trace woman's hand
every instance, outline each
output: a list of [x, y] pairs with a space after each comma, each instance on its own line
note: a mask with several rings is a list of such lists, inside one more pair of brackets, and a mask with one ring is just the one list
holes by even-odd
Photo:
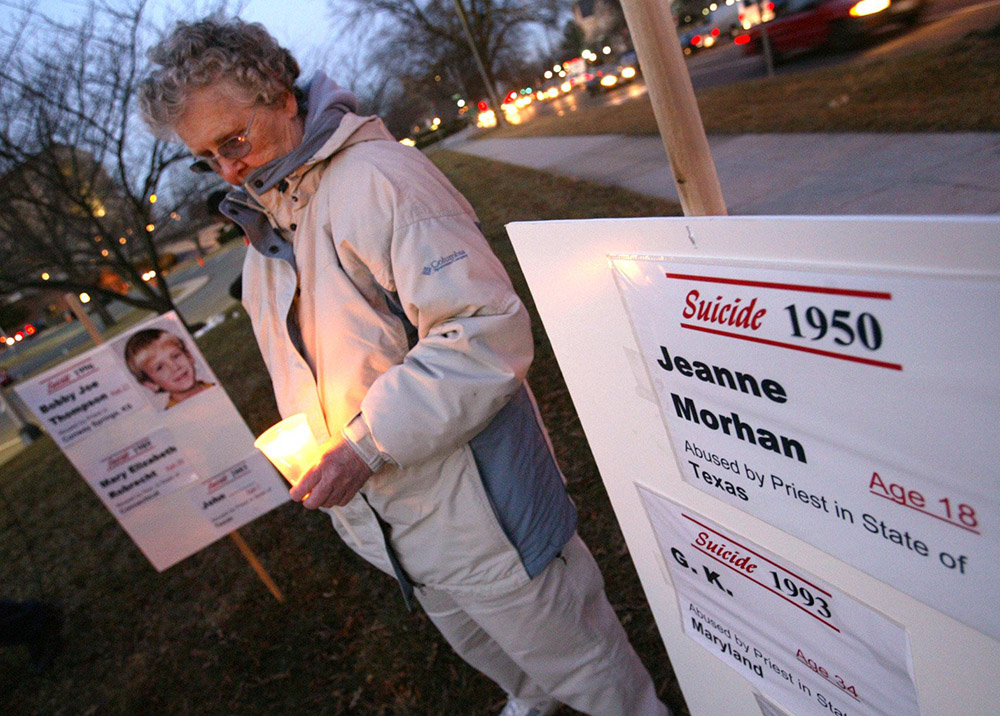
[[342, 506], [348, 503], [373, 473], [372, 471], [343, 438], [339, 437], [325, 444], [322, 456], [303, 476], [301, 480], [290, 490], [289, 495], [294, 500], [302, 502], [303, 506], [309, 509], [324, 507]]

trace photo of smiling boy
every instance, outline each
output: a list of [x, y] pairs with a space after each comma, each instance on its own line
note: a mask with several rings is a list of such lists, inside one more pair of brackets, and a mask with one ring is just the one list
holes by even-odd
[[215, 385], [198, 378], [194, 358], [182, 339], [166, 330], [158, 329], [145, 329], [136, 332], [127, 341], [124, 352], [126, 364], [133, 375], [143, 386], [155, 393], [167, 393], [167, 400], [164, 409], [168, 409]]

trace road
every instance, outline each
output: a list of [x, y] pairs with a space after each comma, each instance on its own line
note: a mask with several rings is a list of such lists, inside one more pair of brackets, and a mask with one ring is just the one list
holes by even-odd
[[[933, 0], [920, 24], [912, 29], [890, 28], [874, 41], [854, 51], [837, 53], [812, 53], [795, 58], [775, 69], [777, 75], [808, 71], [847, 62], [866, 62], [887, 57], [905, 55], [938, 47], [974, 31], [987, 29], [1000, 23], [1000, 0]], [[740, 48], [729, 42], [687, 58], [687, 64], [695, 89], [766, 77], [766, 68], [761, 56], [744, 56]]]
[[[938, 47], [976, 30], [985, 30], [1000, 24], [1000, 0], [932, 0], [920, 24], [912, 29], [891, 29], [869, 45], [850, 52], [832, 53], [813, 53], [797, 57], [775, 69], [778, 75], [807, 71], [846, 62], [866, 62], [893, 56], [900, 56]], [[695, 90], [766, 77], [766, 67], [761, 56], [745, 56], [740, 48], [730, 42], [724, 42], [711, 49], [702, 51], [686, 58], [686, 65]], [[529, 122], [534, 116], [561, 115], [587, 107], [621, 103], [646, 93], [646, 88], [641, 78], [629, 85], [594, 97], [578, 91], [545, 103], [535, 103], [522, 112], [522, 121]]]

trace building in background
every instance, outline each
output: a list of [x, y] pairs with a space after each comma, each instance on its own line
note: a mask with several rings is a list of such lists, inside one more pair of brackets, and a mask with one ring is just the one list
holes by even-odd
[[580, 0], [572, 4], [573, 20], [583, 33], [584, 41], [592, 50], [600, 54], [604, 47], [611, 47], [611, 53], [616, 57], [632, 48], [629, 32], [619, 0]]

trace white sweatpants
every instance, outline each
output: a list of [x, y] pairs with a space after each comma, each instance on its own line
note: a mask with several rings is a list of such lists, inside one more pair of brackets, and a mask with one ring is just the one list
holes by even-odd
[[452, 647], [465, 660], [519, 700], [536, 704], [550, 697], [590, 716], [669, 716], [669, 710], [658, 700], [651, 678], [628, 641], [627, 636], [605, 595], [603, 579], [591, 554], [579, 536], [574, 534], [561, 553], [542, 573], [521, 588], [502, 595], [486, 597], [455, 594], [425, 587], [415, 590], [418, 601]]

